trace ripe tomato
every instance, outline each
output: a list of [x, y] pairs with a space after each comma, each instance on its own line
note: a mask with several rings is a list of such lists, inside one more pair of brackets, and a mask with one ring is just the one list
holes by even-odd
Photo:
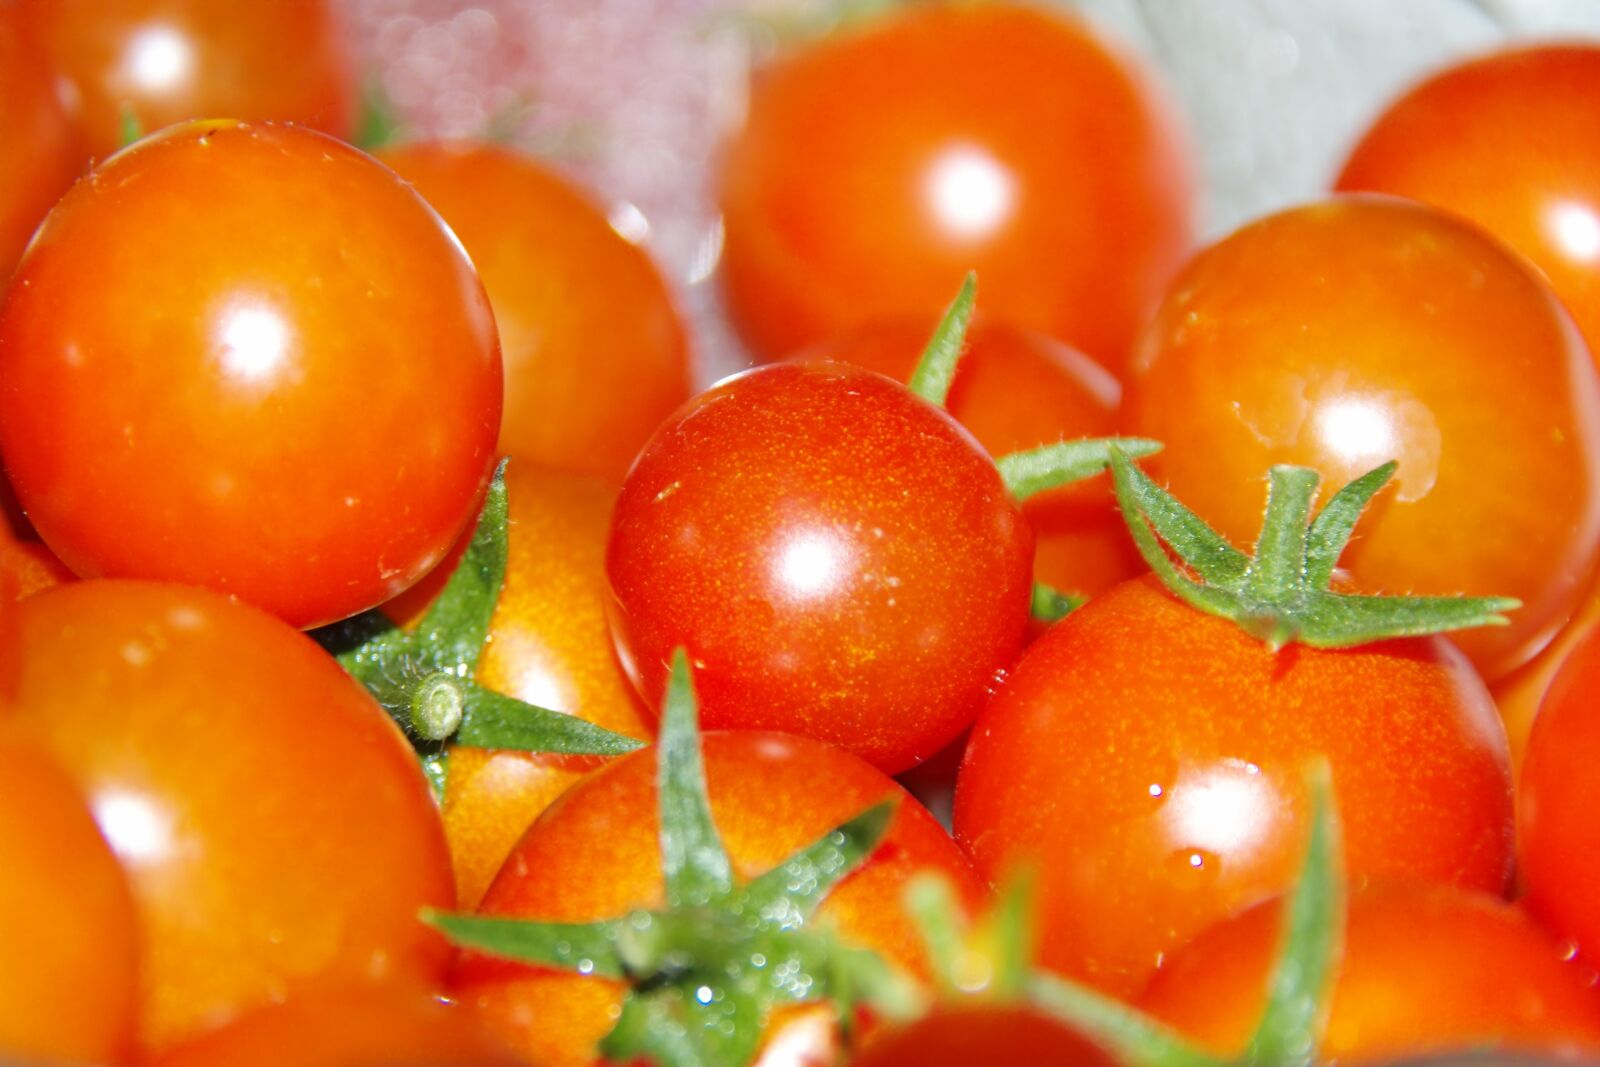
[[[605, 544], [616, 490], [603, 482], [515, 461], [507, 466], [508, 550], [506, 576], [475, 677], [487, 688], [537, 705], [578, 715], [608, 729], [643, 739], [650, 737], [649, 719], [616, 658], [606, 619]], [[596, 758], [455, 747], [451, 751], [443, 813], [462, 908], [475, 906], [523, 830], [551, 802], [600, 760]], [[383, 610], [401, 625], [414, 625], [440, 590], [454, 562], [454, 557]]]
[[436, 809], [411, 747], [369, 696], [309, 639], [254, 609], [203, 590], [156, 583], [85, 581], [46, 590], [18, 606], [21, 657], [18, 693], [8, 721], [50, 749], [72, 776], [132, 882], [142, 947], [139, 1033], [146, 1053], [157, 1052], [234, 1013], [303, 990], [386, 976], [436, 981], [448, 956], [446, 944], [417, 920], [418, 909], [453, 902], [449, 860]]
[[338, 23], [326, 0], [283, 0], [247, 4], [216, 0], [18, 0], [34, 42], [49, 65], [69, 83], [73, 120], [83, 131], [89, 153], [102, 158], [122, 146], [125, 117], [131, 116], [147, 132], [185, 119], [292, 120], [347, 139], [354, 130], [357, 108], [353, 71]]
[[[1600, 998], [1576, 965], [1564, 960], [1556, 941], [1518, 908], [1490, 896], [1441, 885], [1379, 883], [1351, 894], [1345, 949], [1317, 1062], [1348, 1064], [1389, 1063], [1430, 1053], [1479, 1051], [1495, 1047], [1552, 1053], [1600, 1052]], [[1254, 1030], [1266, 1000], [1267, 979], [1282, 936], [1282, 904], [1272, 900], [1206, 932], [1167, 961], [1137, 1003], [1221, 1056], [1238, 1054]]]
[[931, 756], [969, 724], [995, 673], [1012, 659], [1023, 641], [1031, 593], [1032, 534], [989, 457], [949, 416], [880, 375], [841, 364], [790, 362], [747, 371], [709, 390], [663, 425], [641, 453], [618, 498], [607, 555], [614, 610], [612, 622], [622, 660], [651, 707], [659, 707], [672, 649], [685, 645], [693, 660], [706, 728], [776, 729], [831, 740], [893, 774]]
[[1370, 591], [1513, 596], [1523, 602], [1508, 626], [1463, 633], [1458, 642], [1491, 682], [1530, 658], [1575, 609], [1600, 545], [1600, 383], [1572, 321], [1533, 270], [1475, 227], [1428, 208], [1391, 198], [1350, 196], [1295, 209], [1252, 224], [1198, 256], [1177, 281], [1140, 340], [1126, 404], [1126, 425], [1168, 445], [1149, 466], [1218, 531], [1240, 543], [1254, 537], [1260, 520], [1262, 472], [1284, 462], [1316, 469], [1328, 484], [1342, 484], [1390, 459], [1400, 462], [1394, 489], [1385, 491], [1343, 560], [1358, 587]]
[[987, 312], [1070, 342], [1114, 370], [1122, 368], [1133, 332], [1190, 245], [1192, 182], [1187, 146], [1170, 110], [1145, 73], [1070, 16], [1033, 6], [989, 4], [920, 7], [797, 51], [756, 74], [746, 126], [728, 148], [723, 177], [724, 283], [733, 320], [757, 354], [772, 359], [885, 315], [932, 316], [941, 311], [957, 278], [973, 267], [983, 279]]
[[1600, 146], [1593, 135], [1600, 121], [1600, 47], [1580, 43], [1522, 48], [1472, 60], [1435, 75], [1391, 104], [1358, 143], [1336, 182], [1339, 190], [1389, 192], [1450, 209], [1480, 224], [1532, 260], [1544, 272], [1594, 347], [1600, 346]]
[[912, 1025], [871, 1036], [860, 1053], [849, 1060], [849, 1067], [967, 1067], [978, 1063], [991, 1067], [1112, 1067], [1117, 1060], [1059, 1023], [1026, 1008], [991, 1005], [940, 1008]]
[[690, 371], [683, 329], [663, 280], [645, 252], [619, 235], [588, 197], [533, 160], [495, 146], [420, 144], [384, 150], [378, 154], [434, 206], [463, 241], [486, 286], [500, 333], [506, 374], [506, 395], [498, 452], [533, 461], [619, 480], [653, 429], [690, 395]]
[[1559, 671], [1577, 646], [1600, 622], [1600, 580], [1595, 580], [1590, 586], [1573, 618], [1535, 658], [1490, 688], [1507, 729], [1515, 769], [1523, 765], [1531, 730], [1541, 704]]
[[1533, 724], [1520, 784], [1520, 873], [1525, 884], [1527, 907], [1561, 935], [1572, 939], [1591, 960], [1600, 958], [1600, 838], [1592, 815], [1600, 789], [1595, 770], [1600, 751], [1600, 724], [1595, 697], [1600, 688], [1600, 631], [1591, 629], [1572, 651], [1552, 683]]
[[344, 144], [304, 128], [227, 122], [176, 126], [121, 153], [73, 189], [51, 214], [18, 271], [0, 314], [0, 447], [19, 498], [43, 540], [79, 575], [158, 578], [208, 586], [258, 604], [299, 627], [327, 622], [376, 605], [415, 581], [443, 556], [469, 519], [489, 474], [500, 406], [501, 372], [492, 315], [470, 262], [437, 216], [393, 174]]
[[[40, 749], [7, 733], [0, 735], [0, 763], [5, 769], [5, 785], [0, 790], [0, 856], [4, 856], [0, 885], [0, 921], [5, 927], [6, 948], [0, 955], [0, 1060], [119, 1064], [132, 1051], [136, 1013], [137, 951], [133, 902], [124, 876], [71, 779]], [[0, 615], [13, 611], [8, 604], [0, 604]]]
[[307, 994], [249, 1012], [229, 1024], [186, 1043], [154, 1061], [150, 1067], [430, 1067], [523, 1067], [525, 1062], [509, 1052], [459, 1010], [411, 989], [380, 985], [352, 987], [322, 994]]
[[40, 542], [13, 538], [9, 532], [0, 526], [0, 572], [10, 575], [14, 582], [11, 599], [22, 599], [42, 589], [76, 579], [74, 575]]
[[[945, 407], [994, 456], [1068, 439], [1112, 436], [1122, 387], [1110, 373], [1069, 347], [1041, 334], [989, 319], [974, 322]], [[1093, 595], [1146, 569], [1125, 529], [1106, 478], [1100, 478], [1038, 494], [1024, 502], [1024, 512], [1035, 534], [1034, 576], [1059, 589]], [[908, 381], [935, 322], [909, 319], [881, 321], [805, 351], [805, 358], [829, 359], [861, 366], [903, 382]]]
[[49, 70], [42, 64], [30, 41], [25, 39], [21, 13], [14, 5], [0, 5], [0, 285], [5, 281], [38, 223], [83, 167], [86, 157], [69, 125]]
[[[906, 881], [916, 872], [932, 869], [951, 878], [972, 905], [980, 901], [981, 889], [961, 853], [931, 816], [889, 779], [840, 749], [795, 736], [739, 731], [704, 735], [703, 752], [712, 816], [739, 879], [760, 875], [834, 827], [888, 796], [903, 797], [886, 838], [869, 860], [828, 894], [818, 909], [848, 942], [869, 947], [902, 965], [921, 969], [921, 944], [902, 902]], [[662, 860], [658, 834], [655, 749], [620, 757], [578, 784], [529, 828], [484, 898], [478, 914], [589, 923], [664, 904]], [[528, 1056], [547, 1067], [573, 1067], [595, 1063], [597, 1043], [614, 1024], [624, 991], [617, 981], [505, 962], [465, 955], [450, 984], [457, 998], [478, 1010]], [[820, 1039], [810, 1013], [801, 1010], [792, 1021], [809, 1039]]]
[[1339, 797], [1351, 877], [1405, 874], [1500, 892], [1511, 869], [1513, 829], [1511, 785], [1504, 732], [1487, 692], [1461, 653], [1441, 638], [1399, 640], [1334, 651], [1291, 645], [1276, 653], [1230, 621], [1199, 613], [1147, 578], [1122, 584], [1072, 614], [1035, 641], [979, 717], [958, 778], [954, 818], [958, 838], [991, 882], [1021, 862], [1039, 866], [1042, 962], [1119, 995], [1137, 991], [1164, 955], [1243, 906], [1290, 886], [1307, 828], [1303, 769], [1316, 753], [1328, 758]]

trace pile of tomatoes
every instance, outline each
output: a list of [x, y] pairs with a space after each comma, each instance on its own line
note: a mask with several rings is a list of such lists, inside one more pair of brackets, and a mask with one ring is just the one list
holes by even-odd
[[[1069, 14], [1005, 1], [897, 6], [788, 43], [752, 79], [747, 117], [720, 156], [725, 312], [759, 365], [692, 396], [690, 346], [667, 282], [582, 189], [504, 144], [362, 141], [357, 83], [334, 14], [321, 2], [0, 0], [0, 767], [0, 1062], [105, 1065], [831, 1065], [1372, 1062], [1473, 1049], [1600, 1056], [1600, 634], [1600, 144], [1600, 47], [1552, 45], [1489, 56], [1437, 74], [1378, 116], [1328, 193], [1196, 249], [1192, 146], [1154, 77]], [[916, 798], [954, 795], [943, 823]]]

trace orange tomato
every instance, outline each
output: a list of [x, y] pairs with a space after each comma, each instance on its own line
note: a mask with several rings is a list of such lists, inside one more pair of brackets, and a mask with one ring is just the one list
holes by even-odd
[[305, 124], [345, 139], [353, 133], [357, 109], [353, 70], [337, 20], [326, 0], [274, 0], [268, 3], [238, 3], [231, 0], [17, 0], [42, 57], [70, 85], [71, 115], [95, 157], [104, 157], [122, 146], [124, 121], [130, 115], [147, 133], [186, 119], [282, 120]]
[[936, 316], [967, 269], [982, 277], [988, 313], [1072, 343], [1113, 370], [1121, 370], [1133, 332], [1190, 245], [1193, 188], [1187, 146], [1167, 105], [1144, 72], [1070, 15], [1036, 6], [997, 3], [913, 7], [785, 55], [754, 78], [747, 122], [727, 150], [721, 191], [725, 230], [723, 280], [733, 321], [756, 354], [770, 360], [882, 316]]
[[[1346, 1064], [1390, 1063], [1431, 1053], [1482, 1051], [1495, 1048], [1551, 1053], [1600, 1052], [1600, 998], [1553, 938], [1519, 909], [1487, 895], [1439, 885], [1377, 883], [1350, 898], [1343, 961], [1332, 991], [1331, 1009], [1317, 1062]], [[1137, 1004], [1222, 1057], [1237, 1054], [1253, 1032], [1266, 1000], [1266, 983], [1282, 934], [1282, 904], [1273, 900], [1203, 934], [1168, 960]]]
[[[641, 739], [650, 738], [649, 718], [616, 658], [606, 618], [605, 546], [616, 489], [604, 482], [515, 461], [507, 466], [508, 554], [506, 577], [475, 677], [488, 688], [537, 705], [578, 715], [603, 727]], [[578, 757], [476, 749], [452, 747], [443, 811], [461, 907], [474, 907], [522, 832], [546, 806], [601, 760], [597, 757]], [[383, 610], [402, 625], [414, 625], [442, 586], [455, 562], [455, 557]]]
[[[5, 928], [5, 950], [0, 953], [0, 1060], [120, 1064], [132, 1053], [137, 1011], [137, 951], [134, 908], [127, 881], [71, 779], [39, 748], [7, 733], [0, 735], [0, 760], [6, 778], [0, 797], [0, 922]], [[8, 604], [0, 604], [0, 615], [12, 610]]]
[[[910, 875], [930, 868], [951, 877], [971, 904], [981, 899], [981, 889], [962, 855], [932, 817], [888, 778], [842, 750], [818, 741], [777, 734], [739, 731], [704, 735], [703, 750], [712, 816], [739, 878], [761, 875], [832, 828], [890, 795], [903, 797], [900, 808], [879, 850], [823, 899], [816, 918], [831, 921], [845, 940], [875, 949], [894, 962], [920, 969], [922, 946], [901, 899]], [[657, 821], [656, 762], [653, 748], [617, 759], [576, 785], [527, 830], [483, 900], [478, 913], [580, 923], [618, 917], [636, 908], [661, 906], [665, 902]], [[475, 1007], [528, 1056], [547, 1067], [574, 1067], [596, 1063], [596, 1044], [613, 1025], [624, 989], [614, 981], [466, 955], [454, 975], [451, 989], [462, 1002]], [[821, 1041], [808, 1012], [786, 1017]]]
[[1507, 729], [1514, 769], [1523, 765], [1530, 734], [1540, 706], [1558, 672], [1577, 646], [1600, 622], [1600, 578], [1590, 586], [1573, 618], [1534, 659], [1493, 685], [1491, 690]]
[[978, 1063], [988, 1067], [1113, 1067], [1117, 1060], [1057, 1022], [1023, 1007], [992, 1005], [936, 1008], [929, 1016], [911, 1025], [868, 1037], [861, 1052], [848, 1061], [850, 1067], [972, 1067]]
[[1570, 318], [1536, 272], [1483, 231], [1442, 212], [1395, 198], [1343, 197], [1285, 212], [1246, 227], [1198, 256], [1178, 279], [1140, 340], [1126, 402], [1126, 427], [1168, 445], [1149, 465], [1186, 503], [1224, 535], [1244, 544], [1256, 536], [1262, 512], [1264, 472], [1274, 463], [1314, 467], [1328, 485], [1341, 485], [1392, 458], [1400, 464], [1392, 486], [1379, 496], [1342, 561], [1359, 589], [1397, 593], [1506, 595], [1523, 601], [1508, 626], [1463, 633], [1457, 641], [1490, 682], [1528, 660], [1574, 612], [1600, 548], [1600, 379]]
[[26, 36], [20, 11], [15, 5], [0, 5], [0, 286], [10, 274], [25, 245], [46, 212], [85, 167], [87, 158], [68, 122], [51, 74]]
[[690, 395], [690, 370], [683, 328], [662, 277], [644, 250], [620, 236], [589, 197], [532, 159], [495, 146], [476, 144], [413, 144], [377, 153], [435, 207], [464, 243], [486, 287], [500, 333], [506, 380], [505, 402], [498, 449], [502, 453], [561, 468], [619, 480], [652, 430]]
[[20, 678], [9, 722], [47, 748], [73, 776], [132, 883], [142, 949], [139, 1035], [146, 1054], [161, 1050], [237, 1012], [308, 989], [386, 976], [426, 982], [438, 979], [448, 956], [445, 942], [417, 920], [419, 908], [451, 906], [453, 899], [448, 853], [432, 798], [410, 745], [372, 699], [308, 638], [255, 609], [204, 590], [141, 582], [82, 581], [42, 592], [19, 605]]
[[977, 720], [956, 785], [954, 830], [982, 875], [995, 882], [1020, 863], [1039, 868], [1041, 960], [1047, 966], [1124, 996], [1138, 990], [1166, 954], [1249, 903], [1288, 889], [1297, 872], [1307, 826], [1303, 768], [1317, 754], [1328, 758], [1341, 805], [1351, 877], [1410, 876], [1500, 892], [1510, 875], [1513, 846], [1512, 792], [1504, 732], [1487, 691], [1462, 654], [1440, 637], [1398, 640], [1333, 651], [1290, 645], [1277, 653], [1230, 621], [1200, 613], [1146, 577], [1109, 590], [1050, 629], [1024, 654]]

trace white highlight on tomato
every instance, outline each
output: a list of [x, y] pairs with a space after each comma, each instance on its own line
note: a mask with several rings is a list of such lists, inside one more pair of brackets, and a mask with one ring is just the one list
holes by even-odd
[[133, 86], [150, 93], [158, 93], [170, 90], [182, 84], [190, 77], [193, 59], [189, 44], [181, 34], [166, 25], [154, 25], [139, 32], [131, 38], [123, 59], [123, 66], [127, 79]]
[[247, 380], [257, 380], [271, 376], [278, 370], [287, 354], [289, 338], [288, 329], [281, 317], [269, 309], [257, 306], [236, 307], [225, 314], [220, 331], [222, 346], [221, 362], [229, 375]]
[[1546, 216], [1545, 223], [1550, 234], [1566, 256], [1572, 259], [1589, 262], [1600, 260], [1600, 217], [1585, 203], [1570, 201], [1562, 201], [1551, 207]]
[[102, 833], [118, 857], [125, 862], [151, 861], [164, 857], [171, 848], [171, 827], [166, 814], [151, 804], [147, 798], [136, 793], [108, 792], [96, 797], [92, 806], [95, 819]]
[[940, 228], [957, 237], [975, 238], [987, 235], [1008, 219], [1012, 212], [1015, 200], [1015, 182], [1005, 167], [989, 153], [979, 146], [964, 144], [947, 149], [935, 160], [927, 178], [928, 198]]

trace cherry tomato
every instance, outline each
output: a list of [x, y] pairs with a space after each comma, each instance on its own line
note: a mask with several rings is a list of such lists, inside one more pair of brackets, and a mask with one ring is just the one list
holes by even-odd
[[13, 579], [11, 599], [22, 599], [42, 589], [76, 579], [74, 574], [41, 542], [14, 538], [4, 527], [0, 525], [0, 572], [7, 574]]
[[1110, 1067], [1118, 1061], [1057, 1022], [1025, 1008], [993, 1005], [940, 1008], [910, 1026], [869, 1037], [861, 1052], [849, 1060], [850, 1067], [971, 1067], [975, 1064], [998, 1067]]
[[1395, 101], [1362, 137], [1337, 180], [1337, 188], [1392, 193], [1420, 200], [1467, 216], [1527, 256], [1544, 272], [1594, 347], [1600, 345], [1600, 150], [1593, 133], [1600, 121], [1600, 47], [1581, 43], [1522, 48], [1472, 60], [1433, 76]]
[[147, 132], [187, 119], [285, 120], [305, 124], [345, 139], [353, 133], [357, 109], [352, 67], [337, 20], [326, 0], [284, 0], [242, 4], [225, 0], [20, 0], [21, 9], [44, 60], [71, 85], [72, 115], [94, 157], [104, 157], [124, 144], [124, 124], [130, 117]]
[[[712, 816], [739, 878], [748, 879], [764, 873], [841, 822], [893, 794], [903, 798], [887, 837], [870, 859], [829, 893], [818, 910], [849, 943], [870, 947], [903, 966], [922, 968], [921, 943], [902, 902], [906, 882], [914, 873], [932, 869], [952, 879], [971, 904], [981, 900], [981, 890], [959, 850], [928, 813], [886, 777], [840, 749], [801, 737], [739, 731], [704, 735], [703, 750]], [[656, 760], [653, 748], [619, 758], [579, 783], [529, 828], [484, 898], [478, 914], [573, 922], [597, 921], [665, 903], [656, 810]], [[624, 992], [618, 982], [467, 955], [455, 972], [451, 988], [461, 1001], [476, 1008], [527, 1055], [547, 1067], [573, 1067], [595, 1063], [597, 1043], [613, 1025]], [[809, 1039], [820, 1038], [809, 1013], [800, 1011], [792, 1020]]]
[[[508, 556], [505, 580], [476, 676], [488, 688], [547, 708], [570, 712], [613, 731], [648, 740], [650, 720], [616, 658], [607, 623], [604, 551], [616, 490], [604, 482], [515, 461], [507, 466]], [[528, 823], [600, 759], [457, 747], [452, 749], [443, 809], [461, 907], [474, 907]], [[415, 624], [454, 568], [453, 559], [383, 609], [402, 626]]]
[[[967, 343], [945, 407], [994, 456], [1062, 440], [1113, 435], [1122, 387], [1112, 375], [1073, 349], [1042, 334], [1013, 327], [992, 319], [978, 320], [968, 333]], [[1105, 477], [1030, 497], [1023, 509], [1035, 534], [1035, 577], [1057, 588], [1093, 595], [1146, 569], [1124, 527]], [[908, 381], [935, 323], [931, 320], [884, 320], [807, 350], [804, 358], [830, 359], [862, 366], [902, 382]]]
[[957, 836], [991, 882], [1015, 865], [1030, 863], [1040, 870], [1042, 962], [1120, 995], [1137, 991], [1164, 955], [1238, 909], [1292, 884], [1307, 830], [1303, 772], [1309, 758], [1326, 755], [1341, 802], [1351, 877], [1414, 876], [1498, 892], [1506, 886], [1512, 859], [1512, 798], [1505, 736], [1493, 703], [1465, 658], [1443, 638], [1408, 639], [1333, 651], [1291, 645], [1277, 653], [1230, 621], [1199, 613], [1147, 578], [1122, 584], [1061, 621], [1032, 645], [978, 719], [957, 783], [954, 820]]
[[503, 1048], [462, 1012], [417, 991], [389, 986], [359, 986], [322, 994], [303, 995], [247, 1013], [226, 1026], [192, 1040], [154, 1061], [151, 1067], [428, 1067], [523, 1067], [524, 1061]]
[[950, 417], [883, 376], [842, 364], [790, 362], [747, 371], [709, 390], [663, 425], [639, 457], [618, 499], [606, 558], [614, 602], [613, 629], [625, 664], [651, 707], [659, 707], [672, 649], [685, 645], [695, 662], [702, 717], [708, 728], [776, 729], [831, 740], [893, 774], [931, 756], [969, 724], [996, 672], [1012, 659], [1023, 641], [1031, 593], [1032, 534], [987, 455]]
[[1531, 730], [1539, 708], [1558, 672], [1577, 646], [1600, 622], [1600, 580], [1591, 583], [1574, 617], [1533, 660], [1493, 685], [1491, 690], [1506, 726], [1515, 769], [1523, 765]]
[[0, 5], [0, 285], [5, 281], [39, 222], [84, 166], [87, 158], [69, 124], [50, 73], [25, 35], [20, 10], [13, 5]]
[[[1519, 909], [1487, 895], [1439, 885], [1380, 883], [1351, 895], [1345, 949], [1317, 1062], [1348, 1064], [1390, 1063], [1433, 1052], [1474, 1052], [1496, 1047], [1552, 1053], [1600, 1052], [1600, 997], [1550, 935]], [[1237, 1055], [1252, 1034], [1265, 1004], [1268, 975], [1282, 936], [1282, 904], [1273, 900], [1203, 934], [1165, 964], [1139, 1000], [1139, 1006], [1191, 1036], [1219, 1055]]]
[[85, 581], [44, 591], [18, 606], [21, 652], [19, 691], [8, 721], [47, 747], [73, 776], [132, 883], [142, 943], [139, 1033], [146, 1053], [155, 1053], [237, 1012], [303, 990], [387, 976], [424, 982], [437, 980], [448, 956], [445, 942], [416, 919], [424, 906], [449, 907], [454, 898], [446, 844], [432, 798], [409, 743], [370, 697], [309, 639], [256, 609], [203, 590], [146, 582]]
[[379, 604], [419, 578], [442, 557], [470, 518], [489, 475], [500, 410], [501, 372], [492, 314], [468, 259], [436, 215], [389, 170], [325, 135], [295, 127], [227, 122], [175, 126], [119, 154], [74, 188], [51, 214], [18, 271], [0, 314], [0, 446], [15, 489], [42, 539], [80, 576], [158, 578], [208, 586], [258, 604], [299, 627], [330, 621]]
[[498, 451], [528, 460], [619, 480], [651, 432], [690, 395], [690, 370], [683, 329], [664, 282], [647, 254], [618, 234], [587, 196], [534, 161], [495, 146], [422, 144], [384, 150], [378, 154], [434, 206], [463, 241], [484, 281], [500, 332], [506, 375], [506, 397]]
[[[0, 763], [5, 769], [5, 785], [0, 790], [0, 856], [4, 856], [0, 887], [0, 923], [4, 923], [6, 947], [0, 954], [0, 1059], [70, 1063], [120, 1063], [132, 1051], [136, 1016], [137, 952], [134, 909], [127, 881], [70, 778], [42, 750], [9, 734], [0, 734]], [[0, 615], [12, 609], [0, 604]]]
[[1532, 269], [1475, 227], [1431, 209], [1393, 198], [1348, 197], [1296, 209], [1254, 223], [1197, 256], [1173, 287], [1139, 342], [1135, 378], [1129, 382], [1126, 423], [1133, 431], [1167, 443], [1151, 463], [1173, 490], [1224, 535], [1245, 543], [1256, 535], [1261, 515], [1262, 471], [1282, 462], [1315, 468], [1329, 485], [1340, 485], [1392, 458], [1400, 469], [1343, 559], [1359, 589], [1396, 593], [1506, 595], [1524, 602], [1507, 627], [1466, 632], [1458, 642], [1491, 682], [1530, 658], [1576, 608], [1600, 545], [1600, 382], [1571, 319]]
[[1573, 649], [1551, 685], [1533, 723], [1520, 784], [1520, 873], [1525, 885], [1527, 907], [1563, 936], [1573, 939], [1591, 960], [1600, 958], [1600, 834], [1596, 830], [1592, 812], [1600, 790], [1595, 771], [1600, 753], [1600, 724], [1595, 697], [1600, 685], [1600, 632], [1592, 629]]
[[756, 74], [746, 126], [728, 149], [723, 176], [724, 282], [733, 321], [758, 355], [773, 359], [879, 317], [936, 315], [963, 273], [975, 267], [983, 280], [987, 312], [1070, 342], [1114, 370], [1122, 368], [1133, 333], [1190, 244], [1193, 183], [1187, 145], [1169, 108], [1145, 73], [1070, 16], [1029, 5], [923, 6], [796, 51]]

